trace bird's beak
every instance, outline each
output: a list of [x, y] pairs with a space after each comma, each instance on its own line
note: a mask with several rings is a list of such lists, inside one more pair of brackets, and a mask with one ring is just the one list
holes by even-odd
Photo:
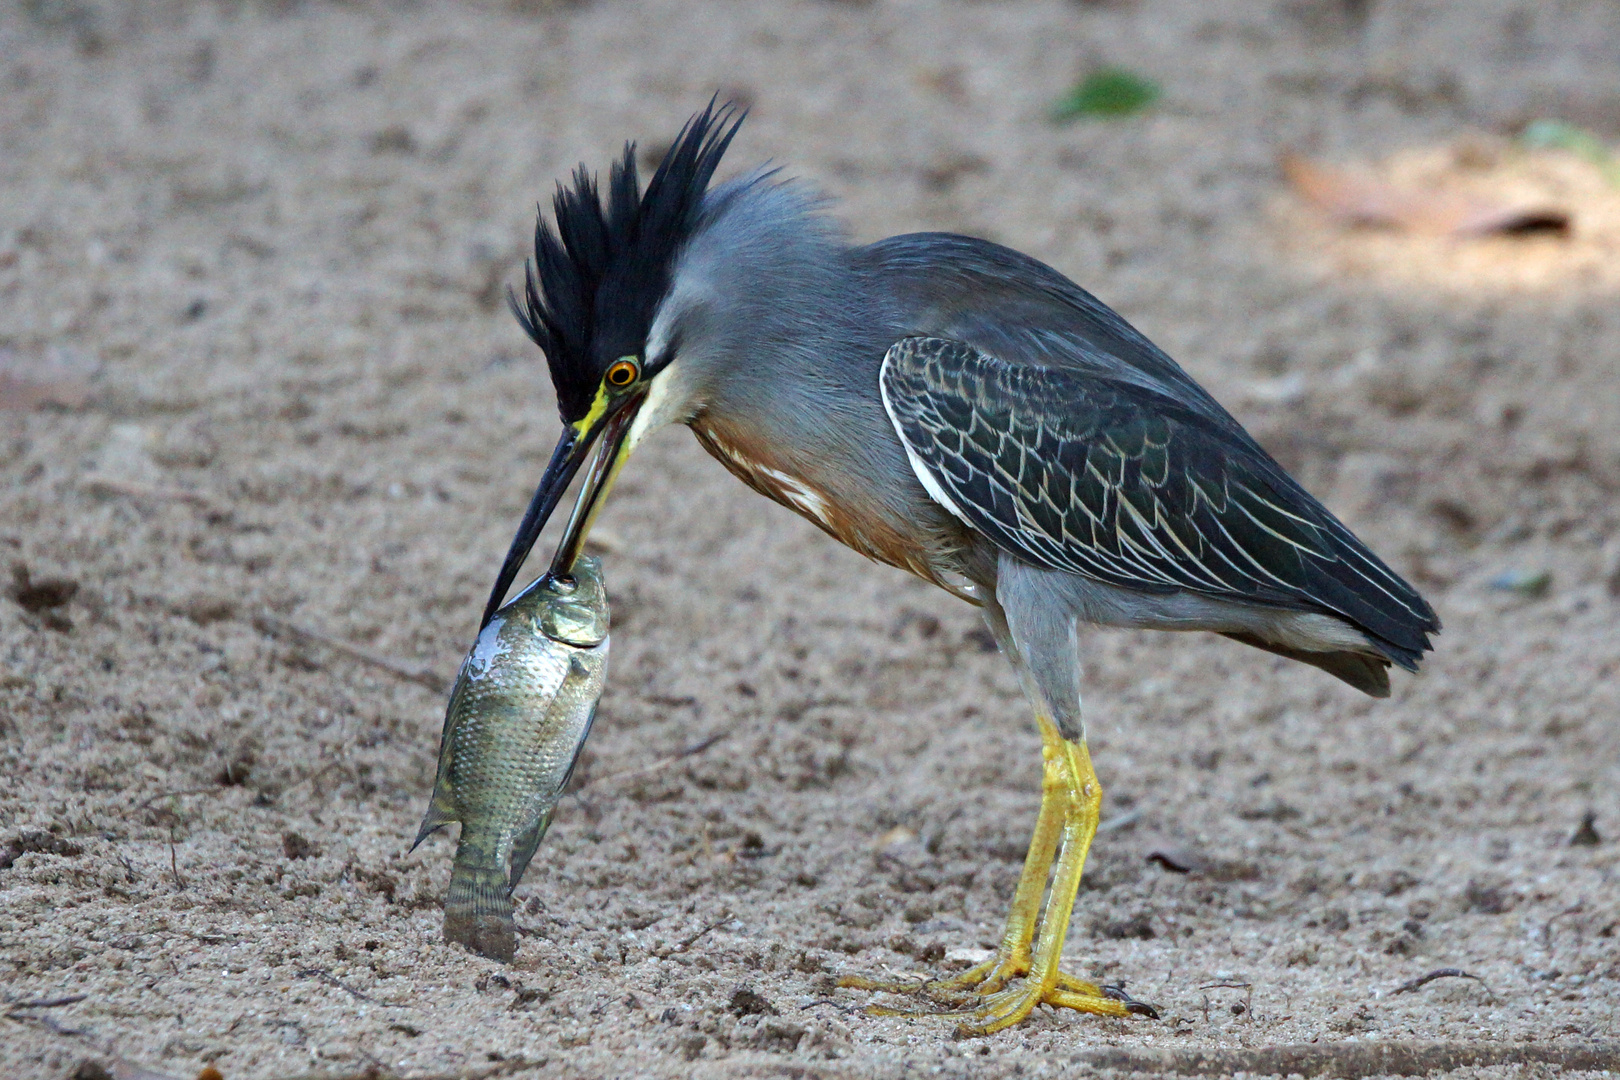
[[626, 440], [635, 417], [646, 397], [635, 393], [598, 413], [565, 428], [512, 542], [487, 603], [480, 627], [487, 625], [512, 585], [529, 553], [578, 471], [597, 448], [549, 570], [552, 575], [567, 577], [584, 544], [590, 528], [629, 451]]

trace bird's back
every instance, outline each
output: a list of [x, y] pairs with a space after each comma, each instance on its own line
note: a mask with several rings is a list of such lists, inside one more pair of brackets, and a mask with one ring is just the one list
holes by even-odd
[[1154, 389], [1248, 438], [1234, 419], [1169, 356], [1100, 300], [1046, 264], [1007, 247], [981, 239], [945, 233], [915, 233], [891, 237], [858, 250], [857, 264], [874, 272], [911, 332], [965, 341], [1009, 361], [1073, 369]]
[[[1238, 503], [1224, 526], [1201, 499], [1172, 499], [1165, 484], [1148, 484], [1140, 464], [1124, 453], [1107, 506], [1150, 506], [1146, 517], [1115, 512], [1115, 519], [1146, 528], [1158, 513], [1169, 558], [1197, 559], [1182, 543], [1237, 559], [1261, 580], [1255, 587], [1191, 582], [1177, 587], [1240, 603], [1322, 611], [1345, 619], [1373, 637], [1383, 655], [1411, 669], [1440, 623], [1424, 600], [1302, 487], [1178, 364], [1102, 302], [1042, 263], [999, 245], [967, 237], [930, 233], [893, 237], [856, 251], [857, 264], [878, 282], [911, 335], [967, 345], [983, 361], [976, 373], [950, 375], [954, 385], [928, 390], [927, 377], [893, 380], [896, 393], [941, 394], [923, 411], [969, 410], [979, 422], [1006, 429], [1016, 476], [1028, 478], [1033, 468], [1050, 491], [1077, 449], [1044, 445], [1065, 436], [1127, 445], [1079, 415], [1105, 399], [1134, 425], [1163, 422], [1183, 434], [1168, 448], [1179, 480], [1195, 489], [1226, 486], [1237, 475], [1262, 510], [1276, 509], [1275, 521], [1298, 523], [1299, 535], [1281, 535]], [[1055, 547], [1086, 545], [1066, 528], [1023, 548], [1009, 538], [1049, 512], [1050, 494], [1035, 494], [1022, 510], [1016, 481], [984, 511], [981, 528], [1003, 551], [1058, 570], [1087, 565], [1088, 550], [1046, 558]], [[1010, 446], [1020, 425], [1039, 431], [1043, 446]], [[1076, 476], [1062, 485], [1075, 500], [1097, 477]], [[1139, 582], [1143, 593], [1162, 591], [1164, 574], [1153, 572]], [[992, 449], [986, 461], [958, 468], [1008, 469]], [[1064, 506], [1088, 527], [1097, 507]], [[1125, 536], [1103, 543], [1116, 551], [1142, 537]], [[1110, 585], [1132, 586], [1127, 576], [1101, 575]], [[962, 385], [961, 378], [979, 379], [964, 398]], [[1236, 580], [1229, 565], [1214, 579]], [[997, 529], [996, 514], [1009, 526]]]

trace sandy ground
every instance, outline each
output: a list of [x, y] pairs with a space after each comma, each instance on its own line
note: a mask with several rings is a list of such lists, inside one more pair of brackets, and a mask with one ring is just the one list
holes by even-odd
[[[0, 9], [0, 382], [10, 402], [0, 446], [0, 862], [0, 1075], [57, 1078], [87, 1058], [123, 1057], [165, 1075], [432, 1074], [795, 1076], [1073, 1074], [1087, 1052], [1431, 1039], [1579, 1045], [1620, 1037], [1620, 580], [1620, 270], [1615, 193], [1572, 157], [1520, 154], [1507, 136], [1531, 117], [1562, 114], [1620, 139], [1620, 10], [1610, 3], [1050, 2], [1039, 3], [141, 4], [32, 0]], [[1068, 945], [1068, 964], [1160, 1005], [1163, 1021], [1108, 1022], [1050, 1011], [997, 1038], [954, 1042], [945, 1020], [868, 1018], [839, 973], [929, 970], [994, 943], [1036, 807], [1037, 743], [1009, 672], [963, 604], [850, 553], [736, 483], [681, 430], [658, 437], [630, 467], [600, 525], [615, 608], [611, 684], [572, 796], [520, 890], [521, 952], [509, 969], [439, 942], [450, 839], [405, 854], [429, 793], [444, 693], [558, 427], [543, 363], [498, 302], [524, 252], [535, 202], [580, 158], [601, 166], [626, 137], [657, 145], [717, 87], [754, 105], [729, 169], [772, 158], [831, 193], [858, 238], [932, 227], [983, 234], [1041, 256], [1093, 289], [1163, 345], [1434, 602], [1447, 626], [1426, 672], [1375, 703], [1317, 673], [1217, 639], [1096, 632], [1085, 639], [1091, 738], [1113, 825], [1096, 846]], [[1420, 179], [1440, 171], [1573, 207], [1573, 235], [1467, 241], [1343, 231], [1290, 197], [1276, 163], [1286, 149]], [[1044, 110], [1079, 74], [1104, 61], [1152, 74], [1167, 93], [1146, 118], [1054, 128]], [[383, 658], [417, 681], [322, 642], [322, 635]], [[1479, 976], [1396, 989], [1448, 966]], [[1600, 842], [1570, 844], [1589, 810]]]

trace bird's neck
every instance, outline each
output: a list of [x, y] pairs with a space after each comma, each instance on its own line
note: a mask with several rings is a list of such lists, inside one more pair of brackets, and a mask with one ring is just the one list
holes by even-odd
[[849, 392], [873, 388], [884, 351], [900, 335], [868, 275], [857, 267], [848, 242], [801, 195], [790, 190], [755, 186], [725, 202], [687, 256], [686, 265], [703, 296], [698, 330], [682, 348], [696, 351], [707, 412], [724, 417], [781, 416], [827, 408], [847, 409], [852, 400], [876, 399], [875, 394]]

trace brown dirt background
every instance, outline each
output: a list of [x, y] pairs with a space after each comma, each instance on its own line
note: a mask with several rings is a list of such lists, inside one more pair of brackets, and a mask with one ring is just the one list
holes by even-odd
[[[1611, 3], [1146, 0], [1111, 3], [132, 4], [31, 0], [0, 13], [0, 361], [13, 383], [55, 379], [54, 402], [0, 412], [0, 558], [80, 586], [65, 608], [0, 611], [0, 994], [10, 1003], [85, 995], [0, 1018], [0, 1074], [49, 1078], [110, 1052], [172, 1076], [456, 1072], [521, 1061], [523, 1075], [1058, 1075], [1088, 1048], [1240, 1046], [1413, 1038], [1578, 1042], [1620, 1036], [1620, 633], [1616, 633], [1620, 464], [1620, 228], [1614, 193], [1573, 157], [1518, 152], [1506, 135], [1535, 115], [1563, 115], [1620, 138], [1620, 9]], [[736, 483], [681, 430], [656, 438], [629, 469], [600, 525], [616, 611], [610, 685], [579, 779], [522, 888], [518, 963], [503, 969], [438, 941], [450, 839], [405, 854], [429, 792], [444, 695], [287, 630], [302, 626], [449, 679], [557, 429], [544, 363], [499, 303], [526, 249], [534, 205], [578, 159], [600, 168], [625, 138], [664, 141], [716, 87], [754, 105], [727, 171], [771, 158], [830, 193], [859, 239], [926, 227], [978, 233], [1034, 253], [1093, 289], [1177, 357], [1436, 605], [1447, 625], [1425, 673], [1375, 703], [1317, 673], [1214, 638], [1095, 632], [1085, 639], [1091, 739], [1114, 827], [1099, 839], [1075, 916], [1067, 963], [1161, 1005], [1162, 1022], [1110, 1022], [1047, 1011], [1014, 1033], [957, 1043], [944, 1020], [867, 1018], [839, 972], [918, 971], [995, 940], [1037, 804], [1037, 743], [1010, 674], [961, 603], [852, 554]], [[1283, 150], [1556, 200], [1577, 213], [1573, 236], [1461, 241], [1338, 230], [1296, 205], [1276, 168]], [[1128, 122], [1050, 126], [1044, 110], [1078, 75], [1105, 61], [1148, 73], [1166, 86], [1160, 108]], [[1499, 573], [1552, 573], [1539, 598], [1490, 588]], [[1401, 983], [1443, 966], [1479, 975], [1396, 995]], [[724, 739], [675, 765], [621, 777], [719, 732]], [[1186, 875], [1147, 860], [1157, 849], [1201, 864]], [[1568, 843], [1589, 809], [1603, 842]]]

